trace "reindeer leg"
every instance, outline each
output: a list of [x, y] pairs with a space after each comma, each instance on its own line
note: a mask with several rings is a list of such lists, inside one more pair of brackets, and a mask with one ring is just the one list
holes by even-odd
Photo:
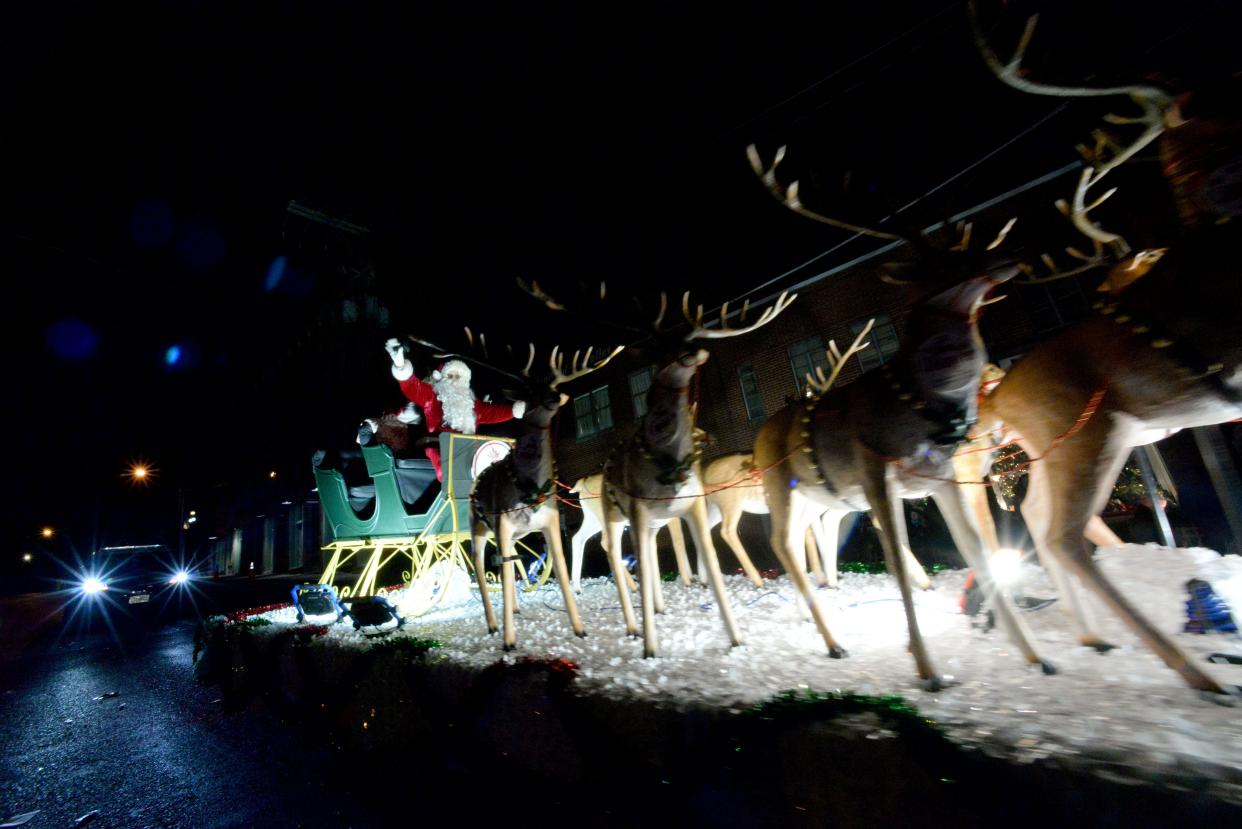
[[693, 499], [691, 507], [691, 531], [697, 548], [706, 560], [711, 584], [731, 646], [738, 646], [743, 643], [737, 628], [712, 539], [708, 520], [706, 499], [701, 497]]
[[1094, 649], [1100, 653], [1106, 653], [1116, 647], [1097, 632], [1098, 624], [1091, 606], [1083, 602], [1081, 593], [1075, 584], [1074, 579], [1049, 548], [1049, 538], [1051, 531], [1050, 481], [1044, 472], [1035, 470], [1036, 464], [1032, 468], [1029, 478], [1027, 494], [1021, 506], [1021, 510], [1042, 565], [1053, 581], [1065, 611], [1077, 628], [1080, 644]]
[[678, 569], [682, 583], [687, 586], [691, 585], [693, 580], [691, 567], [688, 560], [687, 549], [685, 545], [685, 540], [680, 518], [674, 518], [667, 525], [671, 539]]
[[959, 491], [964, 487], [950, 484], [933, 492], [932, 496], [940, 510], [956, 546], [969, 566], [973, 568], [985, 595], [994, 599], [995, 612], [1000, 623], [1011, 640], [1030, 664], [1039, 664], [1045, 674], [1053, 674], [1057, 672], [1053, 665], [1040, 657], [1031, 643], [1031, 632], [1014, 605], [1008, 590], [999, 589], [991, 575], [987, 556], [980, 542], [980, 532], [971, 522], [972, 517], [963, 501], [968, 499], [969, 494]]
[[485, 547], [488, 535], [487, 526], [481, 522], [476, 522], [472, 530], [472, 546], [476, 580], [479, 586], [480, 596], [485, 612], [485, 617], [489, 634], [494, 634], [499, 631], [486, 580], [485, 557]]
[[515, 564], [512, 559], [516, 553], [512, 531], [512, 525], [507, 514], [502, 513], [498, 521], [497, 540], [502, 557], [503, 614], [504, 622], [503, 635], [504, 639], [503, 646], [504, 651], [510, 651], [516, 648], [516, 634], [514, 618], [514, 612], [517, 602], [515, 580]]
[[657, 570], [653, 560], [656, 554], [655, 547], [655, 529], [650, 526], [650, 519], [646, 504], [636, 499], [631, 506], [631, 526], [637, 550], [642, 617], [642, 626], [645, 658], [656, 657], [659, 649], [655, 621], [655, 585]]
[[1088, 522], [1084, 533], [1087, 539], [1098, 547], [1109, 547], [1120, 546], [1124, 543], [1099, 515], [1094, 515]]
[[834, 510], [828, 510], [814, 520], [820, 529], [817, 542], [827, 587], [835, 589], [839, 585], [838, 562], [839, 533], [841, 520], [846, 513]]
[[818, 538], [822, 533], [822, 528], [816, 529], [819, 525], [818, 516], [810, 517], [810, 512], [805, 513], [809, 518], [804, 533], [803, 543], [804, 557], [807, 563], [809, 572], [817, 586], [826, 586], [826, 577], [822, 567], [821, 559], [818, 548]]
[[635, 638], [639, 633], [636, 619], [630, 596], [631, 588], [627, 585], [628, 573], [621, 560], [620, 554], [621, 544], [621, 536], [624, 526], [624, 519], [615, 507], [605, 514], [605, 533], [609, 541], [605, 548], [613, 574], [624, 618], [627, 634]]
[[593, 533], [589, 533], [586, 525], [588, 520], [584, 513], [583, 525], [571, 538], [571, 567], [572, 573], [571, 580], [574, 591], [581, 593], [581, 575], [586, 543]]
[[849, 654], [833, 637], [805, 572], [794, 566], [790, 550], [795, 539], [790, 536], [797, 532], [792, 526], [791, 515], [794, 492], [787, 485], [783, 475], [765, 475], [764, 486], [770, 511], [771, 525], [770, 542], [780, 564], [790, 576], [804, 617], [808, 609], [827, 648], [830, 658], [843, 658]]
[[916, 663], [917, 671], [927, 690], [935, 691], [945, 687], [945, 683], [933, 667], [920, 631], [913, 601], [911, 586], [906, 570], [905, 560], [900, 554], [898, 520], [905, 520], [902, 514], [903, 502], [889, 478], [891, 474], [887, 463], [860, 445], [856, 450], [856, 458], [861, 475], [864, 491], [871, 506], [873, 518], [879, 525], [881, 540], [888, 568], [898, 583], [906, 616], [909, 633], [909, 647]]
[[898, 519], [895, 523], [898, 538], [900, 553], [907, 575], [913, 586], [921, 590], [928, 590], [931, 586], [930, 580], [921, 564], [914, 555], [909, 544], [908, 529], [906, 518], [904, 500], [896, 502], [895, 510]]
[[738, 528], [742, 512], [738, 509], [723, 515], [723, 509], [720, 529], [722, 538], [731, 549], [747, 576], [754, 586], [758, 588], [763, 586], [763, 579], [741, 543]]
[[[652, 556], [654, 564], [650, 569], [652, 589], [654, 600], [654, 610], [657, 615], [665, 613], [665, 600], [659, 563], [658, 538], [659, 529], [653, 527], [651, 531], [652, 540], [651, 544]], [[642, 566], [642, 561], [640, 556], [640, 569]], [[640, 582], [642, 575], [640, 572]]]
[[575, 635], [579, 637], [585, 637], [586, 633], [582, 623], [566, 565], [561, 535], [559, 512], [555, 504], [549, 507], [551, 511], [547, 527], [542, 531], [551, 554], [555, 571]]
[[1056, 496], [1051, 501], [1049, 550], [1077, 575], [1084, 585], [1116, 613], [1134, 633], [1192, 688], [1219, 694], [1226, 693], [1221, 685], [1192, 661], [1181, 648], [1140, 613], [1129, 601], [1097, 568], [1083, 534], [1089, 519], [1102, 508], [1131, 448], [1122, 431], [1116, 426], [1110, 413], [1100, 410], [1073, 439], [1066, 441], [1040, 463], [1031, 466], [1031, 476], [1046, 475], [1048, 490]]

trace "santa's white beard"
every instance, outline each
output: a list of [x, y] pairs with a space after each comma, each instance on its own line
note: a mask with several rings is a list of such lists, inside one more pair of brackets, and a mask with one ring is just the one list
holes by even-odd
[[464, 434], [475, 434], [477, 425], [475, 415], [475, 396], [467, 383], [454, 382], [444, 378], [433, 384], [433, 388], [441, 405], [444, 417], [444, 425], [449, 429]]

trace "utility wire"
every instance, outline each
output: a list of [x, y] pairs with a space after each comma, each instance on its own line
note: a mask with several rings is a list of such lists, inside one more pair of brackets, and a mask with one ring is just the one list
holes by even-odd
[[[982, 156], [976, 159], [935, 186], [898, 208], [892, 213], [880, 220], [881, 224], [888, 221], [944, 188], [992, 158], [1046, 123], [1069, 107], [1069, 102], [1063, 102], [1046, 114]], [[798, 272], [867, 234], [855, 233], [841, 242], [732, 299], [728, 303], [734, 304], [758, 291], [765, 289]]]
[[759, 120], [819, 87], [823, 84], [862, 63], [926, 26], [944, 15], [949, 11], [961, 5], [961, 0], [955, 0], [930, 16], [906, 30], [898, 34], [866, 53], [851, 61], [744, 121], [719, 133], [717, 139], [727, 136]]

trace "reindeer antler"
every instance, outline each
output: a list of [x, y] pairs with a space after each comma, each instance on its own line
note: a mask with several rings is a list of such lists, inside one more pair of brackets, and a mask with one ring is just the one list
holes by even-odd
[[1071, 221], [1076, 228], [1092, 241], [1092, 253], [1086, 253], [1073, 246], [1065, 247], [1066, 254], [1079, 263], [1070, 269], [1062, 269], [1048, 253], [1040, 254], [1040, 260], [1049, 271], [1049, 275], [1037, 277], [1033, 267], [1025, 264], [1019, 266], [1027, 276], [1024, 282], [1034, 284], [1053, 281], [1077, 275], [1095, 268], [1111, 264], [1129, 253], [1130, 247], [1124, 238], [1117, 234], [1105, 230], [1087, 215], [1116, 192], [1114, 187], [1087, 204], [1086, 193], [1093, 181], [1098, 181], [1091, 167], [1082, 170], [1072, 203], [1061, 199], [1056, 202], [1057, 209]]
[[834, 340], [830, 340], [826, 353], [830, 371], [827, 376], [821, 367], [816, 367], [814, 377], [809, 371], [806, 375], [807, 386], [818, 396], [824, 394], [832, 387], [849, 358], [870, 345], [870, 341], [862, 342], [870, 332], [876, 320], [871, 318], [844, 353], [840, 352]]
[[[770, 322], [781, 313], [797, 298], [797, 294], [791, 295], [786, 291], [781, 293], [776, 302], [763, 311], [759, 319], [752, 324], [743, 328], [727, 328], [728, 302], [722, 305], [720, 313], [720, 328], [709, 329], [703, 326], [703, 306], [699, 304], [693, 317], [690, 311], [689, 292], [684, 293], [682, 301], [682, 309], [684, 317], [693, 326], [691, 332], [684, 337], [687, 342], [698, 339], [718, 339], [732, 337], [751, 332]], [[749, 302], [747, 300], [739, 317], [739, 322], [743, 322], [749, 309]]]
[[[588, 347], [584, 355], [581, 351], [575, 351], [570, 362], [571, 368], [569, 373], [564, 372], [565, 354], [561, 353], [558, 346], [553, 348], [549, 358], [549, 364], [553, 377], [550, 387], [554, 389], [563, 384], [591, 373], [605, 366], [618, 354], [624, 350], [624, 346], [617, 346], [604, 358], [593, 364], [591, 362], [592, 347]], [[533, 360], [534, 350], [533, 343], [531, 349], [531, 355]]]
[[[1139, 117], [1105, 115], [1106, 122], [1119, 125], [1142, 124], [1144, 128], [1141, 134], [1127, 146], [1123, 147], [1097, 131], [1095, 152], [1084, 150], [1095, 170], [1088, 186], [1094, 185], [1109, 172], [1129, 159], [1157, 138], [1169, 123], [1174, 101], [1168, 93], [1157, 87], [1145, 85], [1127, 85], [1097, 88], [1089, 87], [1064, 87], [1032, 81], [1020, 74], [1021, 63], [1038, 21], [1038, 15], [1031, 16], [1010, 60], [1003, 63], [989, 45], [979, 23], [975, 0], [968, 0], [970, 24], [976, 45], [988, 67], [998, 79], [1010, 87], [1029, 94], [1058, 97], [1086, 97], [1127, 96], [1143, 110]], [[1103, 157], [1106, 149], [1114, 153], [1108, 158]]]
[[799, 197], [799, 184], [796, 180], [783, 188], [776, 177], [776, 169], [784, 158], [787, 148], [782, 145], [778, 150], [770, 167], [765, 167], [755, 145], [751, 143], [746, 150], [749, 161], [755, 173], [775, 198], [795, 213], [822, 223], [851, 232], [891, 240], [900, 240], [904, 238], [900, 235], [826, 216], [808, 209], [802, 203]]

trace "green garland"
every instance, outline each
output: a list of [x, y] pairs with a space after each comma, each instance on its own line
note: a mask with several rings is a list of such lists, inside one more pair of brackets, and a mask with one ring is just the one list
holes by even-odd
[[[868, 562], [854, 561], [852, 562], [842, 562], [838, 564], [839, 572], [857, 573], [874, 575], [888, 573], [885, 561], [874, 561]], [[940, 562], [926, 566], [925, 570], [930, 574], [937, 574], [947, 569], [952, 569]]]
[[[940, 723], [924, 715], [900, 695], [865, 695], [842, 691], [821, 692], [807, 689], [784, 691], [767, 701], [756, 704], [742, 715], [730, 740], [732, 760], [742, 762], [759, 747], [770, 747], [773, 729], [834, 720], [845, 715], [869, 713], [874, 715], [920, 757], [920, 766], [942, 784], [952, 784], [975, 777], [966, 752], [949, 738]], [[761, 751], [751, 762], [763, 762]]]
[[442, 644], [439, 640], [413, 637], [402, 637], [398, 638], [388, 638], [370, 647], [370, 653], [378, 655], [392, 654], [406, 656], [412, 661], [417, 661], [425, 658], [430, 651], [441, 648]]

